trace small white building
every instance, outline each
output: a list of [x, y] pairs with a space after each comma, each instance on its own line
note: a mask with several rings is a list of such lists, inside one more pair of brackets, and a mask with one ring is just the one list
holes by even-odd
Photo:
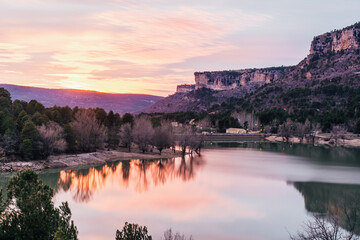
[[246, 134], [246, 130], [241, 128], [228, 128], [227, 130], [226, 128], [226, 133], [231, 134]]

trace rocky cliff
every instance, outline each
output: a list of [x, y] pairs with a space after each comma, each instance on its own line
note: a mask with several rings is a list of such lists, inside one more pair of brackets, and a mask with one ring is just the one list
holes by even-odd
[[336, 52], [344, 50], [355, 50], [359, 49], [360, 43], [360, 22], [349, 27], [339, 30], [320, 35], [314, 38], [311, 44], [310, 52], [310, 56], [317, 54], [322, 55], [327, 54], [331, 52]]
[[[273, 82], [288, 74], [294, 68], [290, 67], [278, 67], [276, 68], [250, 69], [227, 71], [201, 72], [195, 72], [195, 89], [206, 88], [219, 91], [224, 90], [229, 90], [252, 84], [255, 82], [264, 84]], [[360, 22], [349, 27], [339, 30], [323, 34], [315, 37], [311, 44], [310, 52], [306, 59], [307, 59], [306, 64], [307, 64], [317, 58], [325, 55], [332, 54], [342, 51], [358, 51], [360, 47]], [[308, 72], [305, 77], [308, 79], [312, 78], [312, 74]], [[303, 63], [298, 64], [303, 67]]]
[[193, 84], [185, 84], [181, 85], [178, 85], [176, 91], [178, 93], [185, 93], [190, 92], [194, 90], [195, 90], [195, 85]]
[[254, 69], [237, 70], [229, 71], [203, 72], [195, 72], [195, 89], [204, 88], [215, 90], [229, 90], [243, 86], [246, 86], [254, 82], [263, 83], [269, 83], [275, 81], [288, 71], [288, 67], [280, 67], [276, 68]]
[[[303, 90], [296, 89], [305, 89], [313, 95], [307, 99], [298, 99], [298, 104], [300, 104], [312, 106], [312, 101], [321, 102], [324, 96], [318, 96], [319, 92], [328, 90], [321, 89], [335, 83], [349, 88], [356, 87], [360, 87], [360, 23], [358, 23], [343, 29], [323, 34], [315, 37], [311, 44], [309, 56], [307, 56], [295, 66], [258, 69], [251, 69], [228, 71], [204, 72], [195, 72], [195, 85], [187, 86], [179, 86], [176, 94], [170, 96], [143, 110], [145, 112], [161, 112], [204, 111], [217, 104], [219, 105], [232, 99], [240, 99], [246, 105], [258, 110], [276, 107], [282, 108], [288, 108], [294, 105], [292, 98], [296, 100], [299, 96], [303, 96]], [[340, 98], [331, 102], [334, 106], [344, 100]], [[324, 102], [324, 106], [329, 102], [334, 99], [328, 99]], [[337, 86], [329, 86], [330, 92], [332, 91], [330, 88], [337, 88]], [[310, 102], [305, 102], [310, 99]]]

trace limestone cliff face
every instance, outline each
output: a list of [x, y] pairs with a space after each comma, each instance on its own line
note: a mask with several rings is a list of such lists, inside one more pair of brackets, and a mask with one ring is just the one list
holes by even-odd
[[[214, 90], [229, 90], [238, 88], [242, 86], [248, 86], [256, 83], [258, 87], [262, 84], [273, 82], [284, 76], [291, 71], [291, 67], [280, 67], [276, 68], [251, 69], [228, 71], [202, 72], [195, 72], [195, 89], [206, 88]], [[342, 51], [350, 52], [353, 51], [359, 51], [360, 47], [360, 22], [344, 29], [328, 33], [315, 37], [311, 44], [310, 53], [306, 59], [298, 65], [301, 68], [320, 57], [330, 53], [336, 53]], [[306, 75], [306, 79], [312, 79], [312, 75], [309, 71]]]
[[328, 33], [315, 37], [311, 44], [310, 53], [310, 57], [316, 54], [320, 54], [321, 55], [326, 54], [332, 52], [337, 52], [343, 50], [354, 50], [359, 49], [360, 43], [360, 24], [356, 24], [342, 30], [332, 32]]
[[287, 67], [281, 67], [277, 68], [253, 69], [238, 70], [230, 71], [201, 72], [195, 72], [195, 89], [204, 88], [208, 88], [214, 90], [228, 90], [248, 85], [254, 83], [269, 83], [274, 81], [278, 79], [287, 71]]
[[[195, 72], [195, 85], [180, 85], [177, 89], [177, 93], [159, 101], [153, 105], [141, 111], [150, 113], [159, 112], [180, 112], [193, 111], [197, 112], [206, 111], [216, 104], [220, 105], [224, 102], [227, 102], [229, 98], [235, 98], [244, 100], [248, 100], [245, 105], [250, 102], [257, 110], [275, 108], [273, 107], [281, 108], [295, 106], [308, 106], [312, 108], [315, 102], [320, 102], [330, 97], [323, 98], [316, 92], [318, 88], [324, 89], [323, 87], [337, 84], [341, 86], [360, 87], [360, 22], [341, 30], [328, 33], [315, 37], [311, 45], [310, 54], [294, 66], [286, 67], [255, 69], [249, 69], [229, 71], [201, 72]], [[294, 102], [286, 100], [284, 97], [278, 98], [282, 93], [286, 93], [292, 90], [305, 89], [311, 89], [311, 101], [307, 101], [305, 95], [293, 98], [301, 101]], [[343, 104], [342, 102], [335, 99], [332, 104]], [[266, 82], [271, 84], [263, 86]], [[340, 95], [335, 97], [340, 99]]]
[[193, 84], [184, 84], [182, 85], [178, 85], [177, 88], [176, 92], [179, 93], [185, 93], [190, 92], [194, 90], [195, 90], [195, 85]]

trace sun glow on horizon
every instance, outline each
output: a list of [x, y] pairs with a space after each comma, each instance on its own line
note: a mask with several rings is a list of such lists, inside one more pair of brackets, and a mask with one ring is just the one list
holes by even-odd
[[[24, 0], [0, 1], [0, 26], [1, 30], [0, 51], [0, 83], [50, 88], [65, 88], [114, 93], [139, 93], [165, 96], [175, 91], [176, 85], [194, 83], [193, 72], [198, 71], [235, 69], [296, 64], [304, 57], [308, 50], [308, 43], [314, 35], [323, 32], [313, 29], [314, 33], [307, 29], [306, 33], [297, 30], [300, 25], [303, 29], [307, 22], [287, 21], [286, 15], [275, 14], [274, 10], [289, 14], [294, 7], [285, 5], [281, 1], [271, 4], [271, 8], [258, 8], [262, 5], [266, 6], [268, 2], [259, 0], [262, 4], [239, 0], [235, 2], [228, 0], [230, 4], [219, 4], [218, 1], [209, 0], [206, 4], [201, 1], [190, 2], [186, 1], [126, 1], [116, 0], [105, 3], [97, 0], [89, 1], [53, 1], [37, 0], [35, 5]], [[331, 18], [333, 22], [326, 22], [331, 28], [324, 27], [325, 32], [338, 25], [347, 26], [339, 20]], [[345, 11], [349, 17], [358, 18], [355, 6]], [[310, 16], [306, 27], [313, 26], [314, 19]], [[335, 1], [327, 4], [329, 8], [338, 5]], [[338, 24], [333, 26], [335, 20]]]

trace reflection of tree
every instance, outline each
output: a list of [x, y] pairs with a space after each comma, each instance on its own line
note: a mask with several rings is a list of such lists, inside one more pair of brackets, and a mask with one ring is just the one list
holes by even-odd
[[102, 188], [105, 184], [105, 180], [108, 176], [114, 172], [114, 169], [108, 165], [105, 165], [100, 168], [92, 168], [85, 170], [66, 170], [60, 172], [60, 177], [58, 181], [58, 187], [65, 191], [72, 189], [76, 186], [75, 191], [74, 199], [78, 201], [89, 201], [91, 198], [93, 193], [92, 189], [98, 189]]
[[181, 159], [181, 163], [177, 173], [179, 177], [180, 177], [185, 181], [192, 179], [194, 177], [193, 168], [194, 162], [194, 158], [192, 157], [191, 156], [189, 160], [188, 158], [188, 163], [187, 163], [185, 158], [183, 158]]
[[[126, 160], [121, 162], [123, 163], [121, 164], [122, 168], [122, 178], [125, 186], [127, 187], [129, 182], [128, 179], [129, 181], [130, 173], [130, 161]], [[116, 166], [116, 164], [113, 164], [113, 166]]]
[[122, 186], [127, 187], [132, 184], [135, 190], [139, 192], [148, 191], [151, 184], [155, 186], [163, 185], [171, 181], [179, 179], [185, 182], [194, 178], [196, 170], [204, 164], [203, 160], [200, 158], [186, 157], [188, 158], [175, 158], [155, 160], [140, 160], [122, 161], [115, 163], [110, 163], [99, 167], [86, 169], [87, 170], [69, 170], [61, 171], [59, 179], [56, 187], [65, 191], [71, 190], [75, 191], [74, 199], [78, 201], [90, 201], [94, 192], [105, 187], [108, 179]]
[[138, 181], [136, 186], [136, 190], [140, 192], [149, 190], [148, 189], [148, 182], [146, 174], [147, 174], [147, 171], [153, 163], [148, 162], [150, 161], [144, 160], [138, 160], [140, 161], [136, 163], [136, 165], [138, 168], [138, 174], [139, 172], [137, 179]]
[[165, 184], [168, 179], [174, 179], [175, 165], [175, 159], [162, 159], [157, 162], [157, 167], [153, 168], [151, 172], [152, 176], [152, 177], [154, 180], [154, 185], [157, 186], [161, 184]]
[[303, 182], [297, 182], [293, 183], [294, 187], [303, 195], [306, 209], [317, 216], [321, 216], [332, 223], [335, 221], [343, 228], [353, 233], [360, 234], [360, 185], [336, 184], [325, 183]]

